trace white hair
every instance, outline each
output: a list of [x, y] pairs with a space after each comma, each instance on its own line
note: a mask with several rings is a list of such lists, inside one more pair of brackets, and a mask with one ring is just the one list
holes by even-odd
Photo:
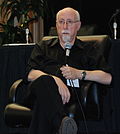
[[68, 8], [65, 8], [59, 11], [58, 12], [56, 15], [56, 20], [57, 20], [60, 13], [66, 10], [72, 10], [75, 14], [76, 20], [80, 21], [80, 15], [78, 11], [70, 7], [66, 7]]

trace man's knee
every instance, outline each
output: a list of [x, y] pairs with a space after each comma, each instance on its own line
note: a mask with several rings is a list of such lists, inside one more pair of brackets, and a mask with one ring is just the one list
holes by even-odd
[[53, 77], [49, 75], [43, 75], [39, 77], [34, 81], [39, 82], [45, 82], [46, 84], [47, 81], [51, 81], [55, 79], [51, 78]]
[[39, 88], [37, 87], [43, 87], [45, 84], [45, 86], [50, 84], [51, 82], [51, 84], [54, 83], [54, 80], [52, 76], [48, 75], [43, 75], [37, 78], [37, 79], [32, 82], [31, 83], [29, 87], [32, 88], [37, 88], [35, 87]]

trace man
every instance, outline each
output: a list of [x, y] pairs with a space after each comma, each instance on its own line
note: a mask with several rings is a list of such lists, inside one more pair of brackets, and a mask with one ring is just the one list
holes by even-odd
[[[67, 7], [61, 10], [57, 13], [56, 18], [56, 24], [58, 35], [58, 39], [55, 38], [47, 41], [41, 41], [40, 44], [36, 45], [32, 53], [28, 64], [27, 77], [28, 81], [31, 82], [29, 89], [29, 94], [27, 100], [31, 100], [30, 106], [33, 110], [33, 114], [31, 123], [29, 131], [29, 134], [57, 134], [55, 133], [64, 134], [77, 134], [77, 126], [73, 118], [68, 117], [65, 109], [67, 104], [71, 103], [72, 97], [72, 89], [73, 85], [79, 92], [81, 81], [94, 81], [103, 84], [110, 84], [112, 79], [110, 72], [103, 58], [94, 47], [93, 45], [88, 45], [81, 41], [76, 38], [77, 32], [81, 26], [80, 16], [78, 12], [72, 8]], [[66, 56], [66, 50], [67, 44], [70, 48], [70, 52], [68, 49], [68, 56]]]

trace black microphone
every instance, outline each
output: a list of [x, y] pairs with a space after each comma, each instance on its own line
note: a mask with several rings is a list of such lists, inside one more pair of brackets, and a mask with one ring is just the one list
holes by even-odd
[[66, 42], [65, 45], [66, 52], [66, 56], [69, 56], [70, 52], [70, 50], [72, 46], [69, 42]]
[[66, 42], [65, 45], [66, 54], [66, 58], [65, 61], [67, 67], [68, 65], [68, 59], [70, 52], [70, 50], [72, 46], [69, 42]]

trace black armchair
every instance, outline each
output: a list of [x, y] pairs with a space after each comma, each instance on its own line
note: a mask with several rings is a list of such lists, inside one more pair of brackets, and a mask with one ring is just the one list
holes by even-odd
[[[4, 116], [5, 121], [8, 126], [13, 127], [28, 127], [30, 123], [32, 114], [32, 110], [29, 108], [28, 108], [25, 106], [20, 105], [19, 101], [19, 97], [23, 94], [26, 88], [26, 87], [24, 84], [22, 79], [21, 79], [14, 82], [10, 89], [9, 97], [10, 99], [10, 104], [9, 104], [5, 107]], [[89, 82], [87, 82], [82, 88], [81, 86], [83, 92], [82, 93], [82, 97], [81, 101], [86, 118], [87, 119], [99, 120], [102, 116], [102, 97], [103, 93], [101, 93], [103, 86], [97, 83]], [[110, 47], [109, 37], [106, 35], [100, 35], [96, 36], [79, 36], [78, 38], [82, 39], [81, 40], [98, 43], [100, 46], [100, 51], [102, 51], [105, 57], [106, 61], [108, 61], [108, 59]], [[45, 40], [53, 37], [48, 36], [43, 38]], [[70, 109], [70, 111], [74, 111], [74, 107], [73, 105]], [[76, 111], [77, 116], [81, 113], [77, 112]]]
[[[20, 97], [22, 96], [20, 95], [24, 95], [20, 93], [22, 89], [22, 88], [26, 88], [23, 86], [23, 81], [24, 80], [20, 79], [16, 81], [12, 84], [12, 85], [9, 92], [9, 96], [10, 104], [9, 104], [5, 107], [4, 116], [6, 118], [4, 118], [7, 125], [11, 127], [28, 127], [31, 120], [32, 111], [31, 109], [26, 107], [19, 104], [20, 102], [19, 103], [19, 98]], [[19, 96], [18, 98], [17, 96], [18, 96]]]

